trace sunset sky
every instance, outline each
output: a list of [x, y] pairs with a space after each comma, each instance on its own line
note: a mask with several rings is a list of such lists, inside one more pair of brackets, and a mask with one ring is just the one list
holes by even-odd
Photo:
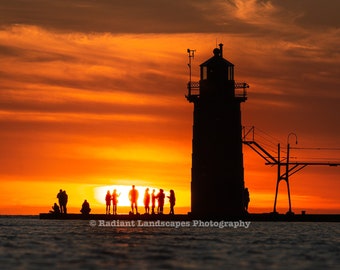
[[[212, 51], [218, 43], [224, 43], [224, 57], [235, 65], [235, 80], [249, 83], [248, 100], [242, 106], [242, 125], [256, 127], [260, 134], [267, 134], [265, 148], [274, 149], [279, 142], [286, 148], [288, 134], [294, 131], [299, 141], [295, 146], [295, 136], [290, 136], [290, 146], [301, 148], [323, 148], [319, 150], [292, 149], [292, 159], [300, 161], [340, 161], [340, 16], [340, 1], [336, 0], [271, 0], [144, 0], [57, 0], [0, 0], [0, 214], [36, 214], [49, 211], [60, 189], [65, 189], [69, 195], [69, 211], [77, 213], [84, 199], [88, 200], [95, 213], [105, 213], [105, 192], [119, 186], [135, 184], [142, 196], [145, 187], [176, 191], [177, 207], [190, 207], [192, 115], [193, 107], [185, 98], [189, 76], [187, 48], [196, 50], [193, 62], [193, 80], [198, 80], [200, 64], [212, 56]], [[308, 166], [290, 178], [293, 212], [305, 210], [309, 213], [340, 213], [340, 167]], [[276, 167], [270, 167], [255, 153], [244, 145], [245, 182], [250, 191], [250, 212], [272, 212], [276, 179]], [[279, 212], [286, 212], [288, 203], [283, 181], [279, 196]]]

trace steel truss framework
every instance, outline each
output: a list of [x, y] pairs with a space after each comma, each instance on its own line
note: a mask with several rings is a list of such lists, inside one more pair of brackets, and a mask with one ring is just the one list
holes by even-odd
[[280, 143], [278, 143], [277, 148], [277, 157], [271, 154], [263, 147], [259, 143], [255, 141], [255, 127], [253, 126], [251, 127], [243, 127], [243, 135], [242, 140], [243, 144], [247, 145], [266, 161], [265, 165], [277, 166], [277, 175], [275, 195], [274, 203], [273, 212], [276, 213], [276, 206], [277, 202], [278, 192], [279, 185], [281, 181], [285, 181], [287, 186], [288, 199], [289, 209], [287, 214], [293, 214], [292, 210], [291, 201], [289, 181], [290, 176], [300, 171], [307, 166], [336, 166], [340, 165], [340, 163], [336, 162], [308, 162], [290, 161], [290, 151], [291, 147], [289, 143], [289, 135], [296, 135], [295, 133], [291, 133], [288, 135], [286, 156], [284, 158], [281, 154], [282, 150]]

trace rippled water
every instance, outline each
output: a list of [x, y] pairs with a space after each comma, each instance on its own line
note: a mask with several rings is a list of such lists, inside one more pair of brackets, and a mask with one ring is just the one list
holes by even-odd
[[299, 269], [340, 269], [340, 223], [252, 222], [248, 229], [242, 228], [204, 228], [192, 227], [182, 228], [108, 227], [89, 226], [89, 221], [83, 220], [41, 220], [37, 218], [11, 217], [0, 217], [0, 269], [150, 269]]

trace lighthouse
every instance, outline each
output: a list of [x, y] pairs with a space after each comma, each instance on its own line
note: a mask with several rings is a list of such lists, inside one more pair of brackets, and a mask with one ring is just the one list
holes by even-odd
[[[244, 191], [244, 176], [242, 144], [241, 103], [247, 100], [246, 90], [249, 86], [245, 83], [236, 83], [234, 79], [234, 65], [230, 62], [223, 58], [223, 44], [219, 44], [219, 48], [214, 48], [212, 57], [200, 65], [200, 82], [191, 82], [191, 71], [188, 86], [187, 100], [194, 105], [193, 122], [191, 185], [191, 213], [198, 217], [234, 217], [243, 215], [245, 212], [243, 195]], [[191, 56], [192, 51], [188, 49], [190, 64], [191, 69]]]

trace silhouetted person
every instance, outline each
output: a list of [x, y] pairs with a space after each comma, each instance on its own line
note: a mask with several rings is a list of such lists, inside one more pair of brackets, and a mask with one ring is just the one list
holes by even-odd
[[112, 194], [112, 198], [113, 210], [113, 214], [116, 215], [117, 215], [117, 210], [118, 198], [120, 195], [121, 194], [117, 194], [117, 192], [115, 188]]
[[59, 206], [61, 213], [62, 211], [62, 197], [63, 195], [62, 194], [63, 192], [61, 188], [59, 192], [57, 195]]
[[82, 203], [82, 207], [80, 211], [83, 215], [88, 215], [90, 213], [91, 209], [89, 204], [86, 199], [85, 201], [84, 199], [83, 205]]
[[250, 197], [248, 188], [245, 188], [244, 191], [244, 206], [246, 211], [248, 212], [248, 206], [250, 201]]
[[108, 189], [106, 196], [105, 195], [106, 207], [106, 214], [110, 214], [111, 197], [110, 191]]
[[174, 190], [170, 190], [170, 196], [166, 196], [169, 198], [170, 206], [170, 213], [168, 214], [172, 215], [170, 214], [174, 215], [174, 208], [176, 200]]
[[56, 204], [58, 203], [54, 203], [53, 207], [52, 205], [52, 210], [50, 210], [50, 213], [55, 214], [60, 214], [60, 209], [58, 205]]
[[156, 197], [155, 193], [155, 189], [153, 189], [151, 196], [152, 209], [152, 213], [150, 214], [155, 214], [155, 210], [154, 212], [155, 206]]
[[131, 202], [131, 210], [133, 215], [134, 211], [134, 207], [136, 210], [136, 214], [138, 214], [138, 207], [137, 203], [139, 194], [137, 190], [135, 189], [135, 185], [133, 185], [132, 188], [129, 193], [129, 199]]
[[165, 195], [163, 189], [160, 189], [160, 190], [156, 197], [158, 200], [158, 214], [163, 214], [163, 210], [164, 204]]
[[67, 212], [67, 208], [66, 208], [68, 200], [68, 194], [67, 196], [65, 189], [63, 192], [60, 188], [60, 192], [57, 195], [58, 200], [59, 202], [60, 208], [60, 212], [66, 214]]
[[150, 202], [150, 198], [149, 189], [148, 187], [145, 191], [144, 197], [144, 201], [145, 213], [148, 214], [149, 214], [150, 208], [149, 206]]
[[63, 198], [64, 202], [63, 200], [64, 213], [67, 214], [67, 210], [68, 196], [66, 193], [65, 189], [63, 192]]

